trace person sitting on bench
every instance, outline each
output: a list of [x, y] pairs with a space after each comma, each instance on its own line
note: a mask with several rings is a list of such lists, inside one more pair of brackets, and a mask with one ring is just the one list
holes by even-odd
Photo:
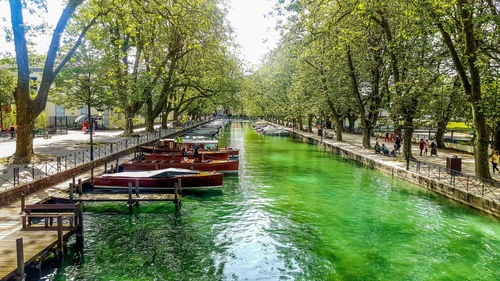
[[382, 149], [380, 148], [382, 148], [379, 144], [377, 141], [374, 147], [375, 151], [375, 153], [382, 153]]
[[384, 155], [389, 155], [389, 151], [387, 147], [386, 148], [385, 144], [382, 144], [382, 145], [381, 149]]

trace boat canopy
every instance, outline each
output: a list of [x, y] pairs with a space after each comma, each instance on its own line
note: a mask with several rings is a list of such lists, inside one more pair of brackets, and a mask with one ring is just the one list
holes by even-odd
[[197, 170], [182, 169], [178, 168], [168, 168], [166, 169], [155, 170], [149, 171], [129, 171], [110, 174], [104, 174], [100, 177], [116, 177], [139, 178], [167, 178], [176, 176], [190, 174], [188, 175], [197, 174], [201, 172]]

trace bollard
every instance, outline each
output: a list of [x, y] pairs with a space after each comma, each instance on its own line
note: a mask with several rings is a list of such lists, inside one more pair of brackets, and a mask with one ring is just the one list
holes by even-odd
[[117, 158], [116, 161], [115, 172], [118, 172], [119, 170], [119, 158]]
[[19, 277], [19, 280], [24, 280], [25, 278], [25, 271], [23, 243], [23, 237], [16, 239], [16, 243], [17, 263], [17, 273]]
[[111, 166], [110, 171], [110, 173], [113, 173], [114, 169], [112, 164]]
[[25, 210], [25, 194], [23, 193], [21, 193], [21, 215]]
[[179, 194], [182, 195], [182, 180], [180, 179], [178, 179], [178, 182]]
[[82, 203], [79, 203], [75, 206], [77, 206], [76, 211], [76, 226], [77, 230], [76, 235], [76, 241], [78, 245], [82, 246], [83, 244], [83, 207]]
[[128, 185], [128, 199], [129, 213], [132, 213], [132, 183], [129, 182]]
[[57, 250], [59, 258], [61, 258], [63, 253], [63, 228], [62, 215], [59, 215], [57, 218], [57, 238], [58, 236], [57, 245]]
[[107, 162], [105, 162], [104, 165], [104, 173], [107, 173]]
[[71, 183], [69, 183], [69, 198], [72, 202], [73, 200], [74, 185]]
[[78, 191], [79, 195], [82, 195], [83, 191], [82, 193], [83, 189], [82, 184], [82, 180], [80, 179], [78, 179]]
[[139, 181], [140, 180], [136, 179], [135, 190], [137, 198], [138, 196], [139, 198]]
[[175, 206], [175, 211], [178, 211], [179, 209], [178, 191], [178, 183], [174, 183], [174, 202], [173, 202]]

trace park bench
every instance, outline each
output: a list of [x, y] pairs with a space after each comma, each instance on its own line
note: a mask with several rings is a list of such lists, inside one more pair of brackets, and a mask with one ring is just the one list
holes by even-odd
[[[25, 213], [22, 217], [22, 230], [55, 230], [58, 228], [53, 225], [54, 219], [56, 219], [60, 216], [69, 220], [69, 226], [64, 226], [63, 229], [68, 230], [72, 229], [74, 226], [77, 208], [75, 204], [34, 204], [32, 205], [26, 205], [24, 209]], [[44, 226], [34, 225], [35, 219], [40, 219], [44, 222]]]

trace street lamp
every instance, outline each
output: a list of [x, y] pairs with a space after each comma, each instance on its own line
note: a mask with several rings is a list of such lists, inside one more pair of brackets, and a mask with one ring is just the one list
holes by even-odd
[[[94, 123], [96, 119], [94, 116], [93, 118], [90, 111], [89, 117], [90, 116], [89, 124], [90, 130], [90, 161], [93, 161], [94, 159], [94, 154], [93, 141], [94, 127]], [[102, 113], [102, 109], [97, 109], [98, 113], [98, 115], [101, 119]]]
[[[407, 151], [406, 156], [406, 170], [409, 170], [410, 158], [411, 142], [411, 135], [409, 138], [409, 142]], [[405, 122], [404, 119], [401, 118], [399, 121], [399, 124], [402, 130], [403, 128], [404, 130], [405, 137], [408, 132], [408, 128], [409, 127], [405, 126]]]

